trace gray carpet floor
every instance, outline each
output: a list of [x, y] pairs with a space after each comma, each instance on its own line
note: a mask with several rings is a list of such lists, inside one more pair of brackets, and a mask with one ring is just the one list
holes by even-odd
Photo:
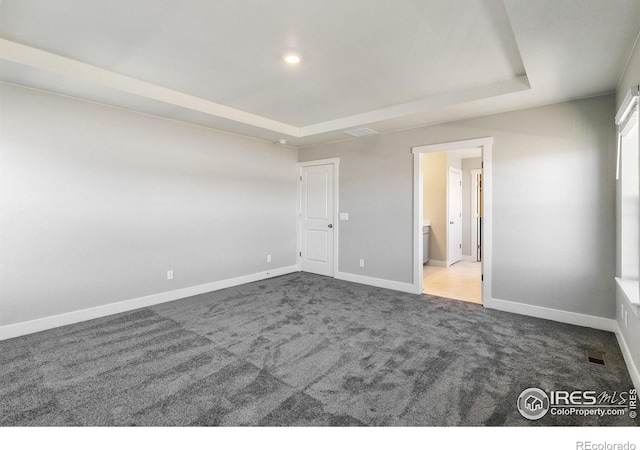
[[[0, 426], [241, 426], [325, 426], [542, 425], [638, 425], [627, 417], [545, 417], [535, 422], [522, 418], [516, 408], [517, 396], [526, 388], [623, 391], [633, 387], [614, 335], [606, 332], [495, 311], [459, 301], [400, 293], [303, 273], [297, 273], [0, 342]], [[585, 361], [585, 348], [605, 352], [609, 365], [601, 366]]]

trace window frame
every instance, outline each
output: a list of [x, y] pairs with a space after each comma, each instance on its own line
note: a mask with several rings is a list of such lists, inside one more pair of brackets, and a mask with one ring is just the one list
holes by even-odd
[[[622, 192], [624, 175], [622, 166], [623, 154], [623, 144], [624, 138], [633, 128], [637, 126], [639, 130], [638, 142], [634, 149], [638, 152], [639, 166], [640, 167], [640, 85], [629, 90], [618, 111], [615, 118], [615, 123], [617, 126], [617, 153], [616, 178], [622, 201], [624, 193]], [[624, 220], [621, 202], [617, 217], [620, 222], [620, 253], [618, 256], [621, 262], [621, 276], [615, 278], [618, 289], [622, 292], [623, 296], [627, 300], [628, 304], [636, 317], [640, 319], [640, 276], [636, 275], [635, 277], [623, 276], [627, 271], [622, 266], [624, 262], [622, 258], [624, 245]], [[640, 259], [640, 247], [636, 246], [636, 250]], [[640, 216], [634, 225], [637, 226], [640, 222]], [[640, 182], [638, 186], [639, 191], [638, 196], [640, 200]], [[636, 231], [640, 234], [640, 225]], [[635, 173], [638, 177], [639, 169]], [[640, 212], [640, 204], [638, 209]]]

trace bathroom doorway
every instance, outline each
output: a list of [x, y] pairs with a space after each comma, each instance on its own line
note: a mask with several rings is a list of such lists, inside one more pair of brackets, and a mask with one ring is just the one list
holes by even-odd
[[483, 304], [483, 296], [489, 287], [487, 256], [487, 248], [486, 168], [485, 159], [490, 157], [491, 138], [417, 147], [413, 149], [418, 167], [414, 170], [418, 183], [416, 191], [419, 198], [414, 203], [414, 221], [416, 225], [416, 254], [420, 253], [421, 263], [414, 274], [422, 294]]

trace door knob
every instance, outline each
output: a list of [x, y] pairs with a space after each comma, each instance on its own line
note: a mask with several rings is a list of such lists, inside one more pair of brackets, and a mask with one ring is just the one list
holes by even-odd
[[333, 226], [334, 225], [330, 224], [329, 223], [328, 228], [333, 228]]
[[454, 224], [454, 221], [451, 221], [448, 223], [453, 224]]

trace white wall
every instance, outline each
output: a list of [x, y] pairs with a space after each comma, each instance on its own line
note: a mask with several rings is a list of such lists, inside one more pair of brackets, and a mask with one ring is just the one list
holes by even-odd
[[458, 170], [462, 170], [462, 160], [461, 156], [458, 155], [450, 152], [446, 152], [447, 158], [447, 173], [448, 171], [448, 167], [452, 167], [458, 169]]
[[[614, 318], [615, 217], [615, 131], [613, 121], [615, 99], [612, 94], [588, 99], [517, 111], [400, 132], [384, 134], [301, 149], [298, 160], [303, 161], [333, 157], [341, 157], [340, 190], [341, 211], [350, 213], [350, 220], [340, 225], [340, 271], [411, 284], [413, 247], [412, 220], [412, 147], [444, 142], [493, 136], [493, 298], [608, 318]], [[367, 259], [367, 267], [357, 273], [358, 257]]]
[[[636, 377], [640, 368], [640, 318], [636, 317], [629, 309], [622, 293], [618, 289], [616, 297], [616, 318], [620, 331], [628, 349], [631, 360], [631, 365], [635, 366], [631, 371], [636, 373]], [[626, 70], [621, 80], [616, 93], [617, 107], [619, 107], [627, 94], [630, 88], [640, 85], [640, 43], [637, 42]], [[617, 256], [616, 261], [616, 272], [619, 276], [621, 272], [621, 257], [622, 251], [621, 244], [619, 239], [621, 218], [620, 214], [621, 208], [621, 196], [620, 181], [617, 184], [617, 232], [618, 238], [616, 241]], [[624, 304], [628, 311], [628, 324], [625, 324], [620, 314], [620, 306]], [[636, 378], [636, 382], [640, 381]]]
[[[296, 150], [213, 130], [0, 83], [0, 325], [16, 323], [296, 264]], [[174, 269], [175, 280], [166, 280], [166, 269]], [[272, 254], [272, 264], [266, 264], [266, 254]]]

